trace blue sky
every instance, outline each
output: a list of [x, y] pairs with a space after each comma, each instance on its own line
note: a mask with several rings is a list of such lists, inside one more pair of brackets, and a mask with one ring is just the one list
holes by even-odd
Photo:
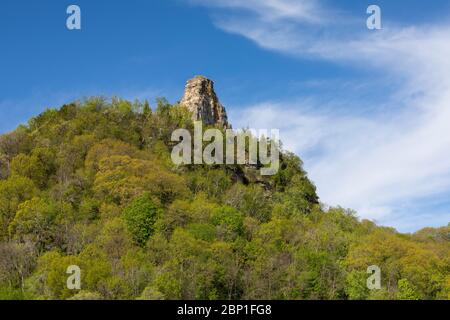
[[[286, 148], [300, 154], [323, 202], [356, 209], [360, 216], [406, 231], [413, 231], [426, 226], [441, 226], [450, 223], [450, 137], [450, 62], [450, 3], [446, 0], [423, 1], [419, 0], [376, 1], [284, 0], [151, 0], [108, 1], [104, 0], [41, 1], [3, 0], [0, 5], [0, 132], [7, 132], [47, 107], [57, 107], [66, 102], [90, 95], [120, 96], [130, 99], [149, 99], [152, 103], [156, 97], [163, 96], [174, 102], [179, 101], [186, 80], [196, 74], [206, 75], [215, 81], [218, 94], [229, 113], [234, 127], [279, 128]], [[71, 4], [80, 5], [82, 12], [82, 31], [70, 31], [65, 28], [66, 8]], [[366, 28], [366, 9], [371, 3], [381, 6], [383, 30], [371, 31]]]

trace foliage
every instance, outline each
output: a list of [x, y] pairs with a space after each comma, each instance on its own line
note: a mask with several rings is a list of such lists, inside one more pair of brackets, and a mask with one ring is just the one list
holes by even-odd
[[136, 243], [143, 247], [154, 231], [154, 225], [156, 221], [158, 214], [158, 209], [151, 199], [148, 193], [143, 195], [133, 200], [123, 212], [123, 217], [125, 220], [129, 231], [132, 235]]
[[[93, 97], [45, 111], [14, 131], [0, 136], [0, 299], [62, 299], [85, 300], [112, 299], [450, 299], [450, 225], [442, 228], [426, 228], [413, 234], [402, 234], [369, 221], [358, 219], [355, 212], [341, 208], [327, 208], [319, 202], [314, 184], [308, 179], [301, 160], [295, 155], [281, 150], [280, 169], [275, 176], [259, 177], [256, 169], [243, 165], [174, 166], [170, 160], [171, 134], [174, 129], [184, 128], [192, 132], [193, 124], [186, 108], [160, 98], [154, 111], [147, 102], [131, 102], [118, 98]], [[367, 267], [375, 264], [381, 268], [381, 290], [369, 290], [366, 285]], [[72, 264], [81, 268], [81, 290], [71, 290], [66, 287], [67, 269]]]

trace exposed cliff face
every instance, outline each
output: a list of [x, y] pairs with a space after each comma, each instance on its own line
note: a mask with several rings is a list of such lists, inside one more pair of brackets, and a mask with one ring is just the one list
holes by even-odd
[[226, 128], [231, 128], [231, 126], [228, 122], [226, 111], [223, 105], [220, 103], [214, 90], [214, 83], [213, 81], [202, 76], [197, 76], [187, 81], [186, 85], [184, 95], [180, 103], [186, 107], [192, 112], [194, 121], [203, 121], [204, 124], [209, 125], [213, 125]]

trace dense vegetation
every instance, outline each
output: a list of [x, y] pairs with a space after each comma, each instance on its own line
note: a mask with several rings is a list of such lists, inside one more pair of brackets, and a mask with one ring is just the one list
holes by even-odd
[[[359, 221], [353, 212], [339, 208], [328, 208], [319, 203], [314, 186], [308, 179], [298, 156], [282, 152], [281, 168], [277, 175], [263, 179], [254, 168], [243, 166], [191, 166], [175, 167], [170, 160], [170, 132], [179, 127], [193, 129], [190, 117], [185, 108], [159, 100], [155, 111], [146, 103], [130, 102], [115, 98], [110, 101], [100, 98], [91, 98], [65, 106], [57, 110], [50, 109], [10, 133], [0, 136], [0, 299], [392, 299], [450, 299], [450, 226], [437, 229], [425, 229], [413, 234], [400, 234], [390, 228], [379, 227], [369, 221]], [[82, 290], [68, 290], [66, 284], [68, 265], [79, 265], [82, 271]], [[382, 270], [382, 290], [371, 290], [366, 288], [367, 268], [377, 264]]]

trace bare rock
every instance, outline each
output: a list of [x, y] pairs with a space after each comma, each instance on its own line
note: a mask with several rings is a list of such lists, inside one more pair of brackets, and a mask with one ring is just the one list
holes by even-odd
[[214, 90], [214, 83], [213, 81], [202, 76], [197, 76], [187, 81], [183, 98], [180, 102], [180, 104], [185, 106], [192, 112], [193, 120], [196, 121], [203, 121], [204, 124], [208, 125], [212, 125], [225, 128], [231, 128], [231, 126], [228, 122], [227, 114], [224, 106], [220, 102]]

